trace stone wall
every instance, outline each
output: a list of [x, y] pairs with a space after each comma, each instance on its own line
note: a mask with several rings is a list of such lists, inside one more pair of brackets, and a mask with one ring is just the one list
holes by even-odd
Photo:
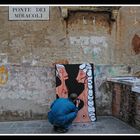
[[48, 67], [38, 67], [14, 65], [8, 65], [8, 64], [4, 66], [5, 70], [4, 75], [5, 75], [7, 71], [8, 75], [8, 80], [3, 78], [3, 83], [0, 88], [0, 120], [9, 120], [38, 119], [46, 119], [47, 117], [47, 113], [49, 109], [51, 103], [55, 98], [55, 87], [54, 68]]
[[140, 97], [139, 93], [132, 92], [131, 89], [131, 85], [122, 84], [118, 83], [114, 83], [110, 82], [109, 85], [110, 88], [108, 89], [111, 91], [112, 95], [112, 115], [131, 125], [139, 129], [140, 129], [140, 117], [139, 119], [140, 111]]
[[46, 118], [46, 112], [48, 112], [50, 103], [55, 99], [55, 84], [54, 63], [63, 63], [76, 64], [87, 62], [95, 64], [95, 82], [97, 115], [111, 115], [111, 94], [108, 90], [108, 86], [105, 82], [107, 77], [122, 75], [131, 75], [133, 71], [133, 68], [139, 65], [140, 55], [134, 52], [131, 42], [135, 34], [139, 35], [139, 15], [140, 7], [121, 7], [116, 21], [111, 21], [108, 13], [104, 12], [78, 11], [69, 12], [67, 19], [63, 19], [60, 7], [56, 6], [50, 6], [50, 15], [49, 20], [43, 21], [10, 21], [8, 17], [8, 6], [1, 6], [0, 9], [0, 72], [1, 76], [0, 81], [0, 115], [1, 120], [8, 119], [6, 120], [31, 119]]

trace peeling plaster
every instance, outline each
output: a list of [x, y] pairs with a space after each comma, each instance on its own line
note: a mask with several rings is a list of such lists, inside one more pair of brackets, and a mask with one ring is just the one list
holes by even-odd
[[3, 64], [7, 64], [8, 62], [8, 55], [5, 53], [0, 53], [0, 63]]
[[[55, 94], [55, 89], [53, 86], [53, 72], [49, 67], [48, 69], [44, 67], [32, 67], [34, 66], [26, 67], [21, 67], [23, 66], [18, 67], [10, 66], [8, 73], [10, 73], [10, 76], [8, 81], [5, 85], [0, 87], [0, 98], [3, 99], [12, 99], [10, 100], [17, 99], [30, 101], [34, 101], [34, 103], [42, 105], [50, 105], [51, 102], [54, 98]], [[50, 76], [47, 75], [49, 74]], [[19, 106], [20, 108], [20, 105]]]

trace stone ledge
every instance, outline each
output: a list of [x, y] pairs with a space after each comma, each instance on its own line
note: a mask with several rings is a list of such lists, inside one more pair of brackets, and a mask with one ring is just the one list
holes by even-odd
[[112, 6], [66, 6], [68, 7], [64, 6], [62, 6], [60, 7], [62, 16], [64, 19], [67, 18], [68, 18], [68, 13], [71, 11], [78, 11], [93, 12], [106, 12], [110, 14], [110, 20], [115, 21], [117, 18], [118, 13], [120, 8], [120, 6], [110, 7]]

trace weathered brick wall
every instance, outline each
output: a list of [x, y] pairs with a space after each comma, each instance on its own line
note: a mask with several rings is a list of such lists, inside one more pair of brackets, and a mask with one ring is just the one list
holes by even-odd
[[104, 13], [102, 14], [90, 12], [72, 12], [69, 16], [68, 20], [67, 21], [67, 36], [69, 41], [68, 44], [70, 53], [73, 57], [70, 56], [69, 60], [73, 61], [73, 63], [82, 62], [90, 62], [96, 64], [110, 64], [111, 60], [110, 58], [114, 47], [113, 43], [112, 43], [114, 40], [110, 33], [111, 27], [109, 19], [109, 15]]
[[[46, 119], [47, 117], [47, 113], [49, 109], [51, 103], [55, 98], [55, 83], [54, 72], [55, 72], [53, 67], [39, 67], [15, 65], [8, 65], [8, 64], [4, 66], [5, 70], [5, 74], [7, 71], [8, 75], [8, 79], [3, 79], [3, 84], [1, 84], [0, 91], [0, 120], [14, 120], [33, 119]], [[1, 66], [0, 69], [1, 71]]]
[[116, 117], [133, 126], [139, 129], [140, 129], [140, 116], [139, 118], [140, 112], [140, 97], [139, 93], [132, 92], [131, 87], [131, 85], [127, 85], [118, 83], [114, 83], [110, 82], [109, 85], [109, 89], [112, 93], [112, 115]]
[[136, 102], [135, 103], [136, 107], [135, 112], [135, 118], [134, 116], [135, 121], [135, 125], [139, 130], [140, 128], [140, 95], [139, 94], [135, 94], [136, 98]]
[[60, 59], [66, 59], [64, 58], [68, 55], [67, 52], [67, 48], [65, 44], [66, 40], [66, 37], [65, 24], [60, 14], [60, 11], [58, 7], [51, 7], [50, 10], [50, 19], [46, 21], [9, 21], [8, 18], [8, 7], [0, 7], [0, 37], [0, 54], [5, 54], [8, 58], [8, 63], [15, 64], [28, 63], [32, 65], [43, 66], [51, 66], [54, 62], [59, 60]]
[[[140, 52], [135, 52], [135, 50], [133, 44], [137, 44], [137, 50], [140, 50], [140, 45], [138, 45], [139, 43], [135, 39], [133, 43], [133, 39], [136, 33], [140, 38], [140, 29], [139, 31], [140, 25], [139, 19], [140, 17], [140, 8], [138, 5], [137, 7], [133, 6], [127, 6], [129, 7], [124, 7], [120, 8], [120, 9], [118, 17], [116, 32], [116, 44], [114, 57], [116, 58], [116, 63], [120, 63], [119, 64], [122, 62], [124, 64], [132, 66], [136, 66], [136, 65], [140, 66]], [[140, 42], [140, 39], [139, 40]]]
[[[63, 18], [59, 7], [50, 6], [50, 19], [47, 21], [9, 21], [8, 16], [8, 6], [0, 7], [0, 69], [8, 68], [8, 72], [4, 70], [4, 74], [8, 76], [8, 80], [4, 79], [0, 80], [1, 83], [0, 88], [1, 89], [0, 96], [1, 120], [6, 119], [4, 114], [10, 114], [7, 119], [29, 119], [46, 117], [46, 113], [48, 110], [48, 106], [55, 97], [55, 81], [54, 68], [53, 64], [57, 62], [62, 63], [80, 63], [87, 62], [95, 64], [95, 79], [96, 97], [97, 115], [111, 115], [111, 94], [108, 90], [108, 86], [105, 82], [107, 77], [121, 75], [131, 74], [132, 72], [127, 69], [127, 66], [134, 66], [139, 64], [139, 55], [132, 54], [131, 41], [135, 32], [139, 35], [139, 22], [132, 26], [135, 14], [139, 18], [139, 8], [134, 12], [130, 7], [123, 7], [121, 8], [116, 22], [111, 22], [108, 13], [80, 12], [70, 12], [67, 20]], [[44, 77], [45, 81], [35, 77]], [[35, 90], [30, 87], [36, 87]], [[44, 73], [48, 73], [47, 77]], [[16, 76], [18, 72], [18, 79]], [[2, 75], [2, 70], [0, 74]], [[34, 78], [36, 82], [33, 81]]]
[[121, 89], [121, 93], [120, 108], [120, 118], [124, 121], [132, 125], [136, 124], [135, 123], [134, 117], [136, 113], [135, 114], [136, 110], [136, 97], [134, 93], [132, 93], [131, 88], [131, 86], [123, 85]]
[[111, 88], [112, 94], [112, 115], [116, 117], [119, 117], [120, 115], [120, 109], [121, 95], [121, 85], [119, 84], [115, 84], [117, 83], [110, 85], [113, 87]]

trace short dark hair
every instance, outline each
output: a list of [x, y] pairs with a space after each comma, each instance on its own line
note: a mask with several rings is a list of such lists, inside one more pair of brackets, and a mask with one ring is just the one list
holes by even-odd
[[70, 99], [73, 100], [77, 99], [78, 95], [75, 93], [71, 93], [69, 96]]

